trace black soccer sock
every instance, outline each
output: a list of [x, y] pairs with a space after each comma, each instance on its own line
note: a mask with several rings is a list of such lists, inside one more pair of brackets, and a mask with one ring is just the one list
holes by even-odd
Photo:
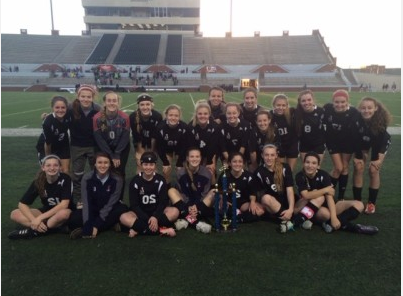
[[348, 222], [349, 222], [355, 219], [359, 216], [360, 212], [354, 207], [352, 206], [337, 216], [341, 224], [342, 229], [343, 228], [347, 226]]
[[356, 200], [361, 201], [362, 199], [362, 187], [357, 187], [353, 186], [353, 192], [354, 200]]
[[298, 226], [300, 225], [305, 221], [310, 219], [317, 213], [318, 209], [318, 207], [313, 204], [310, 201], [300, 212], [296, 214], [293, 220], [293, 222], [294, 226]]
[[339, 180], [338, 178], [330, 177], [331, 178], [331, 182], [334, 188], [336, 188], [337, 184]]
[[138, 219], [137, 218], [131, 228], [135, 231], [140, 234], [147, 234], [149, 232], [148, 225], [145, 221]]
[[186, 204], [185, 204], [183, 200], [181, 200], [172, 205], [175, 207], [179, 210], [180, 215], [178, 216], [181, 218], [185, 218], [188, 214], [188, 208]]
[[368, 201], [371, 203], [376, 204], [376, 202], [378, 194], [379, 189], [377, 189], [369, 188], [369, 197]]
[[347, 174], [345, 175], [340, 175], [339, 180], [339, 187], [338, 196], [338, 200], [343, 200], [344, 198], [345, 192], [347, 187], [348, 179], [349, 175]]
[[245, 223], [249, 223], [253, 222], [261, 220], [260, 219], [260, 217], [256, 215], [249, 211], [245, 211], [247, 212], [242, 212], [242, 213], [238, 215], [240, 222]]
[[158, 218], [158, 222], [159, 226], [166, 227], [173, 227], [174, 224], [170, 221], [169, 221], [168, 217], [164, 214], [163, 214]]
[[205, 217], [209, 215], [210, 209], [204, 202], [199, 202], [196, 206], [198, 210], [198, 216]]

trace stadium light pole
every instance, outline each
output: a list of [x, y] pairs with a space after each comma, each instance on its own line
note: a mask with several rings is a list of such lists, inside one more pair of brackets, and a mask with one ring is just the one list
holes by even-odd
[[53, 15], [53, 11], [52, 0], [50, 0], [50, 5], [51, 15], [51, 19], [52, 33], [54, 30], [54, 26]]

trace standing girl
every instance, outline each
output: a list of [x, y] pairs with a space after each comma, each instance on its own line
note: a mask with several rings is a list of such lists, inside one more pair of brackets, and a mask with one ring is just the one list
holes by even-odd
[[325, 148], [325, 138], [323, 122], [324, 112], [323, 108], [319, 107], [315, 104], [314, 95], [311, 90], [303, 90], [298, 97], [298, 104], [295, 112], [296, 130], [299, 140], [299, 151], [302, 162], [307, 152], [313, 151], [319, 154], [321, 162], [323, 159]]
[[181, 120], [181, 109], [178, 105], [172, 104], [167, 107], [164, 113], [166, 118], [158, 125], [154, 136], [158, 153], [163, 165], [163, 174], [169, 186], [170, 183], [173, 161], [176, 159], [176, 166], [177, 170], [183, 167], [183, 163], [185, 159], [185, 155], [189, 141], [189, 129], [186, 123]]
[[224, 91], [221, 87], [215, 86], [209, 90], [209, 96], [208, 103], [210, 106], [212, 115], [212, 119], [218, 124], [220, 124], [224, 119], [225, 121], [225, 105], [224, 96], [225, 92]]
[[248, 88], [244, 90], [243, 95], [243, 103], [241, 103], [242, 114], [242, 118], [250, 122], [250, 123], [252, 127], [256, 127], [256, 121], [257, 113], [264, 108], [258, 104], [258, 97], [257, 90], [254, 88]]
[[324, 117], [323, 122], [325, 126], [325, 132], [326, 146], [331, 157], [333, 165], [330, 175], [335, 190], [339, 183], [338, 196], [338, 200], [343, 200], [348, 181], [349, 165], [354, 148], [353, 141], [349, 139], [353, 138], [352, 130], [359, 114], [357, 109], [349, 105], [349, 95], [347, 91], [341, 89], [334, 92], [332, 98], [332, 103], [324, 104]]
[[[120, 110], [121, 98], [116, 93], [109, 91], [103, 97], [104, 106], [103, 110], [99, 112], [94, 116], [93, 121], [94, 136], [99, 150], [107, 154], [112, 160], [112, 165], [122, 177], [124, 184], [125, 182], [125, 168], [128, 160], [130, 149], [130, 124], [129, 117], [127, 114]], [[121, 197], [123, 200], [124, 187], [123, 183], [123, 189], [121, 192]]]
[[99, 112], [101, 108], [98, 104], [94, 103], [94, 100], [97, 92], [95, 86], [89, 85], [81, 85], [77, 91], [77, 97], [73, 102], [69, 109], [70, 121], [71, 150], [72, 168], [73, 173], [72, 177], [73, 181], [73, 197], [77, 203], [77, 207], [82, 207], [81, 196], [81, 180], [85, 172], [85, 166], [87, 161], [92, 171], [95, 160], [95, 147], [96, 145], [93, 130], [93, 118], [95, 114]]
[[[11, 220], [27, 228], [20, 230], [16, 230], [8, 234], [9, 239], [33, 238], [51, 231], [63, 225], [68, 219], [71, 213], [72, 201], [72, 185], [71, 178], [67, 174], [60, 172], [61, 168], [61, 161], [58, 156], [51, 154], [43, 157], [41, 170], [24, 195], [21, 199], [18, 205], [18, 209], [11, 212]], [[43, 207], [38, 209], [30, 208], [30, 207], [39, 195]]]
[[295, 125], [295, 120], [294, 115], [295, 109], [289, 106], [288, 97], [284, 94], [278, 94], [274, 96], [272, 103], [273, 108], [274, 109], [270, 111], [272, 115], [272, 121], [278, 132], [280, 140], [279, 155], [281, 162], [287, 162], [291, 169], [293, 171], [296, 165], [299, 152], [298, 151], [298, 139], [296, 134]]
[[272, 144], [268, 144], [263, 147], [262, 157], [265, 164], [260, 165], [254, 174], [258, 182], [259, 190], [263, 191], [263, 195], [261, 199], [261, 203], [270, 214], [281, 221], [280, 230], [283, 233], [293, 228], [291, 220], [293, 214], [295, 201], [293, 186], [294, 184], [291, 170], [288, 164], [281, 163], [278, 156], [277, 147]]
[[[354, 199], [358, 200], [362, 199], [363, 176], [365, 165], [369, 158], [369, 193], [368, 202], [365, 209], [365, 214], [374, 214], [378, 193], [380, 186], [380, 171], [389, 146], [391, 143], [391, 137], [387, 131], [387, 127], [391, 121], [391, 117], [389, 112], [380, 102], [373, 98], [369, 97], [364, 97], [360, 102], [358, 108], [360, 115], [356, 123], [354, 140], [356, 141], [355, 146], [354, 171], [354, 184], [353, 191]], [[371, 156], [368, 155], [371, 148]]]
[[167, 193], [167, 185], [164, 177], [156, 172], [157, 157], [154, 152], [149, 151], [142, 154], [140, 159], [142, 171], [134, 177], [130, 183], [129, 188], [130, 211], [123, 214], [120, 218], [121, 223], [125, 226], [129, 228], [129, 237], [133, 237], [139, 234], [164, 234], [172, 237], [176, 235], [175, 231], [172, 227], [179, 215], [178, 208], [168, 206], [169, 199]]
[[98, 152], [95, 157], [95, 161], [94, 170], [85, 174], [82, 179], [82, 195], [83, 207], [73, 212], [69, 221], [69, 227], [73, 230], [70, 235], [71, 239], [81, 238], [96, 238], [99, 232], [107, 230], [113, 227], [119, 220], [120, 215], [127, 211], [127, 207], [119, 200], [123, 186], [123, 181], [121, 177], [111, 171], [112, 165], [109, 155], [104, 152]]
[[146, 151], [155, 151], [155, 141], [152, 137], [156, 130], [156, 126], [162, 121], [162, 115], [158, 111], [154, 110], [153, 98], [147, 93], [141, 93], [137, 98], [138, 109], [130, 115], [130, 125], [132, 133], [133, 146], [135, 150], [135, 158], [137, 166], [137, 173], [141, 172], [141, 168], [142, 168], [140, 160], [142, 154]]
[[68, 103], [67, 99], [61, 96], [54, 96], [51, 101], [52, 113], [47, 115], [42, 124], [43, 130], [37, 144], [38, 155], [41, 161], [46, 156], [52, 154], [57, 155], [61, 161], [61, 171], [67, 174], [69, 173], [70, 157], [70, 144], [68, 131], [70, 124], [70, 119], [67, 115], [67, 111]]

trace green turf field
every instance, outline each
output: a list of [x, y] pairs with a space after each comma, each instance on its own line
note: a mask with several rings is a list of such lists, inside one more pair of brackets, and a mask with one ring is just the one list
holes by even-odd
[[[2, 295], [28, 295], [32, 296], [59, 295], [173, 295], [297, 295], [301, 296], [310, 295], [366, 295], [400, 295], [401, 287], [401, 178], [401, 136], [392, 136], [392, 144], [381, 172], [382, 183], [375, 216], [359, 216], [357, 222], [376, 225], [381, 229], [375, 237], [341, 232], [326, 234], [317, 226], [311, 231], [298, 230], [284, 235], [277, 233], [275, 224], [269, 222], [241, 225], [237, 234], [202, 234], [190, 229], [178, 232], [177, 238], [143, 237], [128, 239], [123, 233], [105, 232], [93, 240], [70, 240], [67, 235], [58, 234], [28, 241], [9, 241], [6, 234], [16, 226], [9, 219], [9, 214], [31, 182], [38, 168], [35, 149], [36, 137], [2, 137], [1, 201]], [[2, 127], [40, 127], [40, 113], [49, 111], [50, 93], [20, 93], [2, 92]], [[183, 106], [184, 118], [189, 120], [194, 100], [206, 98], [206, 94], [194, 93], [155, 93], [155, 104], [158, 111], [173, 102]], [[378, 93], [371, 95], [382, 100], [394, 116], [393, 126], [400, 126], [400, 94]], [[134, 102], [137, 94], [123, 94], [123, 107], [127, 110], [135, 108]], [[273, 94], [259, 94], [259, 103], [268, 106]], [[316, 93], [318, 104], [329, 101], [330, 93]], [[240, 93], [230, 93], [225, 95], [227, 101], [240, 101]], [[127, 168], [128, 181], [134, 174], [134, 165], [131, 161]], [[330, 170], [330, 160], [326, 155], [323, 169]], [[359, 100], [364, 94], [352, 93], [352, 102]], [[346, 197], [352, 197], [350, 181]], [[296, 94], [289, 94], [291, 101], [295, 103]], [[363, 189], [363, 197], [367, 197], [367, 190]]]

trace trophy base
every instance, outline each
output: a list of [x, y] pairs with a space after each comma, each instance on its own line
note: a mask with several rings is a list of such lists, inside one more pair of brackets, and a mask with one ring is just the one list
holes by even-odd
[[236, 228], [229, 228], [225, 229], [223, 228], [219, 228], [221, 229], [216, 229], [216, 232], [219, 233], [234, 233], [238, 231], [240, 231]]

